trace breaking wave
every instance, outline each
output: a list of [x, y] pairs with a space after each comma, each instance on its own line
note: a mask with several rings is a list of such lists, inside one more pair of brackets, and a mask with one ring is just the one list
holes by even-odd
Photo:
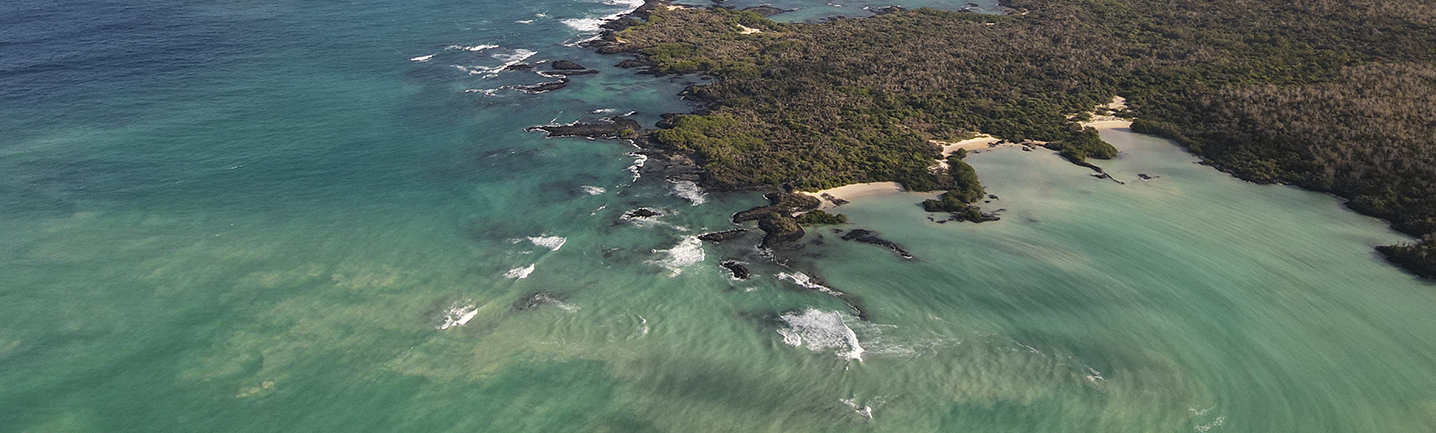
[[815, 290], [827, 294], [835, 296], [843, 296], [842, 293], [817, 283], [809, 276], [801, 272], [788, 273], [781, 272], [775, 275], [780, 279], [791, 282], [801, 287], [811, 290]]
[[515, 268], [508, 271], [504, 274], [504, 277], [510, 279], [524, 279], [530, 276], [536, 267], [536, 264], [532, 264], [526, 267]]
[[661, 257], [650, 262], [665, 267], [671, 271], [670, 277], [679, 276], [682, 272], [684, 267], [701, 262], [706, 259], [702, 245], [702, 241], [696, 236], [687, 236], [677, 245], [667, 250], [654, 250], [655, 253], [660, 253]]
[[672, 195], [688, 200], [692, 206], [697, 206], [706, 202], [706, 194], [695, 182], [685, 180], [672, 183]]
[[864, 350], [861, 346], [856, 333], [846, 324], [850, 321], [857, 321], [857, 319], [836, 311], [825, 311], [809, 308], [800, 313], [792, 312], [785, 313], [780, 317], [789, 327], [777, 331], [783, 338], [783, 343], [796, 347], [806, 346], [810, 351], [817, 352], [831, 351], [841, 359], [861, 361]]
[[538, 237], [528, 237], [527, 239], [532, 243], [537, 246], [548, 248], [553, 251], [557, 251], [565, 244], [567, 240], [565, 237], [555, 236], [542, 236]]
[[445, 330], [454, 327], [463, 326], [471, 320], [477, 315], [477, 308], [474, 304], [469, 304], [462, 306], [455, 304], [446, 313], [443, 323], [436, 329]]

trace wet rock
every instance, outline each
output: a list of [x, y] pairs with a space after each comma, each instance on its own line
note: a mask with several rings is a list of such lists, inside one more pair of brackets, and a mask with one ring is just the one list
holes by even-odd
[[716, 243], [720, 243], [741, 237], [747, 233], [748, 229], [736, 229], [732, 230], [708, 233], [701, 235], [698, 238], [705, 241]]
[[967, 221], [976, 223], [996, 221], [1000, 220], [998, 213], [1006, 210], [1000, 209], [992, 213], [984, 213], [976, 206], [968, 206], [967, 208], [951, 214], [951, 218], [947, 221]]
[[793, 214], [812, 210], [817, 208], [822, 204], [818, 199], [807, 195], [791, 193], [769, 193], [764, 196], [771, 204], [735, 213], [732, 220], [736, 223], [757, 220], [762, 216], [771, 213], [777, 213], [791, 218]]
[[750, 7], [742, 9], [742, 11], [750, 11], [758, 14], [766, 18], [782, 13], [795, 11], [797, 9], [784, 9], [772, 6], [773, 5], [761, 5], [759, 6]]
[[734, 278], [741, 280], [745, 280], [751, 277], [751, 273], [746, 266], [739, 262], [731, 260], [722, 261], [720, 265], [731, 272]]
[[675, 127], [677, 119], [683, 114], [677, 113], [664, 113], [660, 115], [661, 119], [655, 126], [661, 129], [669, 129]]
[[516, 64], [510, 65], [504, 68], [504, 71], [518, 71], [533, 70], [534, 66], [524, 63], [520, 63]]
[[626, 212], [624, 215], [625, 218], [650, 218], [662, 215], [662, 213], [650, 208], [639, 208]]
[[512, 304], [512, 308], [517, 311], [523, 311], [533, 309], [547, 303], [559, 302], [563, 299], [562, 295], [546, 291], [538, 291], [529, 293], [521, 297]]
[[807, 211], [818, 208], [821, 203], [817, 198], [801, 194], [787, 193], [770, 193], [764, 196], [769, 200], [770, 204], [736, 213], [733, 217], [733, 223], [740, 223], [750, 221], [757, 221], [760, 229], [764, 231], [765, 235], [760, 247], [766, 249], [795, 241], [803, 237], [804, 231], [793, 216], [794, 213]]
[[871, 10], [877, 15], [882, 15], [901, 12], [908, 10], [903, 7], [895, 5], [891, 5], [883, 7], [874, 9]]
[[657, 66], [657, 63], [646, 57], [625, 60], [614, 66], [628, 69], [635, 68], [648, 68]]
[[805, 232], [793, 217], [781, 215], [776, 213], [769, 213], [758, 218], [758, 227], [766, 233], [759, 248], [770, 249], [776, 246], [793, 242], [803, 237]]
[[571, 71], [584, 70], [588, 68], [568, 60], [557, 60], [550, 65], [551, 69], [559, 71]]
[[532, 93], [541, 93], [564, 88], [568, 82], [568, 78], [563, 78], [557, 81], [541, 83], [536, 85], [526, 86], [513, 86], [512, 88], [522, 91]]
[[853, 241], [875, 245], [890, 249], [906, 260], [914, 257], [899, 244], [877, 237], [875, 232], [863, 229], [854, 229], [845, 234], [841, 238], [842, 240]]
[[540, 130], [544, 131], [550, 136], [560, 137], [565, 136], [579, 136], [593, 138], [620, 138], [627, 134], [631, 134], [641, 129], [639, 123], [627, 117], [613, 117], [590, 123], [576, 123], [568, 125], [549, 125], [530, 127], [525, 131], [533, 131]]
[[551, 76], [556, 75], [568, 76], [583, 75], [588, 75], [597, 74], [600, 72], [596, 70], [557, 70], [545, 72], [542, 74]]

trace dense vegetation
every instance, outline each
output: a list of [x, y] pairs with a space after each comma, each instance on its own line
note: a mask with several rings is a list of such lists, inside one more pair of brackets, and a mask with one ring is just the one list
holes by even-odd
[[720, 188], [758, 188], [784, 185], [800, 189], [818, 189], [856, 182], [896, 181], [913, 190], [958, 190], [938, 201], [962, 202], [961, 168], [933, 170], [939, 149], [929, 140], [947, 140], [980, 131], [1013, 141], [1041, 141], [1075, 162], [1112, 156], [1114, 149], [1074, 122], [1094, 106], [1124, 95], [1140, 130], [1172, 137], [1215, 166], [1252, 181], [1292, 183], [1350, 198], [1352, 209], [1389, 219], [1398, 229], [1425, 238], [1416, 245], [1381, 248], [1392, 260], [1426, 276], [1436, 274], [1436, 86], [1436, 6], [1422, 0], [1006, 0], [1013, 13], [1002, 16], [923, 10], [813, 24], [778, 24], [752, 14], [723, 10], [655, 9], [645, 22], [634, 22], [610, 35], [611, 51], [631, 52], [659, 73], [702, 72], [720, 79], [690, 92], [711, 105], [703, 114], [680, 117], [652, 137], [658, 144], [689, 154], [708, 170], [707, 185]]
[[925, 210], [932, 212], [954, 212], [965, 211], [972, 204], [982, 199], [985, 195], [975, 169], [961, 159], [961, 155], [955, 153], [947, 158], [947, 173], [950, 179], [951, 186], [949, 190], [940, 195], [938, 199], [924, 201], [922, 204]]

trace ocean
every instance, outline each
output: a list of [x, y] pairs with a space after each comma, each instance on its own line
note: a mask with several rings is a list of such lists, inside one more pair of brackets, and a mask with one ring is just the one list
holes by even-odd
[[[989, 150], [968, 157], [1002, 211], [1001, 222], [938, 224], [916, 204], [931, 195], [908, 193], [865, 198], [835, 209], [852, 219], [838, 230], [867, 229], [908, 249], [910, 260], [878, 246], [842, 240], [830, 227], [812, 228], [796, 250], [776, 256], [757, 249], [757, 233], [714, 246], [696, 235], [733, 228], [731, 213], [764, 203], [759, 193], [718, 193], [640, 173], [644, 159], [629, 142], [547, 137], [524, 128], [632, 113], [643, 125], [694, 108], [675, 95], [702, 77], [652, 77], [611, 66], [622, 60], [579, 47], [603, 20], [638, 6], [633, 1], [419, 1], [299, 2], [237, 0], [11, 1], [0, 3], [0, 432], [389, 431], [575, 432], [864, 431], [899, 432], [1424, 432], [1436, 427], [1436, 287], [1384, 263], [1371, 247], [1405, 240], [1379, 221], [1346, 211], [1336, 198], [1290, 187], [1244, 183], [1201, 164], [1170, 142], [1117, 129], [1102, 134], [1123, 152], [1104, 166], [1123, 184], [1094, 177], [1047, 151]], [[890, 2], [786, 0], [773, 5], [800, 10], [774, 18], [796, 22], [865, 14]], [[596, 69], [559, 90], [535, 94], [513, 89], [555, 79], [504, 66], [563, 59]], [[754, 278], [736, 281], [719, 262], [746, 263]], [[901, 5], [962, 9], [966, 1], [925, 1]], [[624, 216], [639, 207], [660, 213], [651, 219]]]

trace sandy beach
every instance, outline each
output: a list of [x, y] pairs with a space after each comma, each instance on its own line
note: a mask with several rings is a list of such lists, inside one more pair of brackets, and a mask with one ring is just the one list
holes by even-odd
[[[996, 147], [992, 145], [1004, 141], [992, 135], [983, 134], [973, 138], [956, 142], [949, 142], [934, 140], [932, 142], [942, 147], [942, 155], [945, 157], [959, 149], [963, 149], [971, 152]], [[1015, 144], [1008, 142], [997, 145], [999, 146], [1010, 145], [1015, 145]]]
[[839, 187], [813, 192], [801, 192], [804, 194], [819, 198], [822, 203], [818, 210], [828, 210], [838, 206], [824, 197], [825, 195], [839, 199], [849, 201], [864, 197], [906, 192], [897, 182], [872, 182], [846, 185]]
[[[847, 185], [815, 192], [802, 193], [819, 198], [822, 202], [819, 210], [828, 210], [838, 207], [824, 197], [824, 195], [848, 201], [854, 201], [859, 198], [896, 193], [908, 192], [895, 182], [874, 182]], [[941, 151], [944, 158], [961, 149], [975, 154], [991, 149], [1006, 147], [1041, 147], [1047, 143], [1038, 141], [1028, 141], [1021, 143], [1010, 142], [988, 134], [981, 134], [972, 138], [955, 142], [931, 140], [931, 142], [941, 147]], [[1091, 113], [1090, 120], [1079, 123], [1084, 127], [1092, 127], [1100, 130], [1129, 128], [1133, 120], [1109, 115], [1097, 115], [1098, 111], [1104, 109], [1108, 112], [1118, 112], [1126, 110], [1125, 98], [1118, 96], [1105, 106], [1100, 106]], [[947, 164], [945, 160], [937, 160], [937, 166], [945, 168]]]

